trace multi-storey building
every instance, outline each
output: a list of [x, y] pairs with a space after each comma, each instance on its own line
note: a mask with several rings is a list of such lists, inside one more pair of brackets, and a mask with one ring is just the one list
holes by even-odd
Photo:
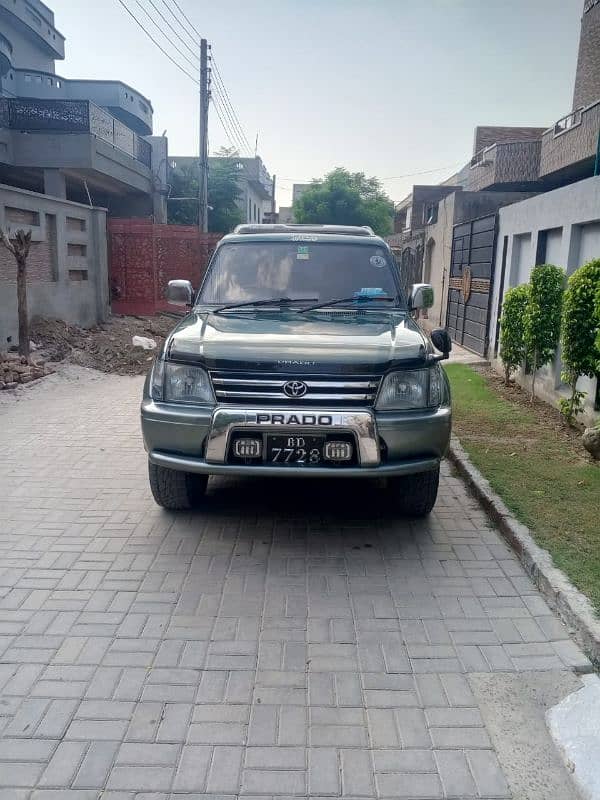
[[[236, 201], [244, 223], [263, 223], [265, 214], [272, 212], [272, 199], [273, 187], [272, 180], [261, 158], [257, 156], [250, 158], [246, 158], [235, 156], [226, 156], [230, 159], [234, 159], [238, 172], [238, 180], [239, 196]], [[169, 160], [169, 170], [174, 171], [190, 168], [198, 171], [198, 158], [190, 156], [171, 156]], [[208, 158], [209, 170], [221, 160], [222, 156], [214, 156]]]
[[39, 0], [0, 0], [0, 183], [65, 199], [106, 207], [111, 213], [123, 216], [152, 216], [158, 221], [166, 221], [166, 138], [152, 136], [152, 106], [150, 100], [124, 82], [114, 81], [65, 79], [55, 72], [55, 61], [65, 58], [65, 39], [56, 28], [53, 12]]

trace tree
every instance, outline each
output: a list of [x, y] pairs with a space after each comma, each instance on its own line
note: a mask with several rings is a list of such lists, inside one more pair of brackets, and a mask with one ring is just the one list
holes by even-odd
[[27, 303], [27, 260], [31, 243], [31, 232], [20, 229], [14, 235], [12, 242], [7, 234], [0, 230], [0, 242], [14, 256], [17, 267], [17, 298], [18, 316], [19, 354], [29, 359], [30, 354], [29, 337], [29, 325]]
[[527, 355], [532, 371], [531, 401], [535, 395], [535, 383], [538, 369], [551, 361], [557, 349], [560, 332], [561, 310], [564, 280], [564, 271], [557, 266], [544, 264], [535, 266], [531, 272], [529, 301], [526, 306], [524, 320], [524, 336]]
[[210, 231], [228, 233], [238, 224], [242, 223], [243, 215], [237, 203], [242, 194], [239, 187], [239, 169], [235, 158], [227, 157], [212, 163], [208, 180], [208, 223]]
[[[218, 161], [213, 161], [209, 170], [208, 181], [208, 225], [210, 231], [227, 233], [243, 220], [242, 214], [237, 204], [241, 194], [239, 186], [239, 171], [234, 151], [222, 148], [218, 153], [224, 152], [224, 157], [220, 157]], [[171, 197], [176, 198], [184, 197], [193, 199], [179, 200], [171, 200], [169, 204], [169, 224], [198, 225], [198, 218], [199, 166], [197, 161], [189, 165], [184, 165], [171, 173]]]
[[197, 198], [199, 193], [198, 170], [198, 164], [190, 165], [185, 165], [172, 171], [170, 177], [170, 197], [175, 198], [193, 198], [184, 200], [176, 199], [168, 199], [168, 224], [193, 225], [198, 225], [198, 212], [199, 206]]
[[571, 424], [582, 408], [584, 393], [577, 390], [577, 381], [582, 374], [591, 377], [600, 374], [600, 303], [595, 299], [600, 297], [600, 258], [586, 264], [575, 271], [568, 280], [563, 302], [561, 329], [562, 359], [565, 367], [562, 378], [571, 387], [571, 396], [560, 401], [561, 410], [567, 421]]
[[500, 357], [504, 365], [505, 373], [505, 382], [508, 386], [511, 374], [521, 366], [525, 360], [526, 350], [523, 323], [529, 297], [529, 285], [524, 284], [508, 290], [504, 298], [500, 323]]
[[352, 173], [342, 168], [336, 168], [325, 176], [322, 181], [314, 181], [293, 205], [293, 213], [296, 220], [301, 223], [356, 225], [368, 225], [378, 234], [383, 236], [392, 233], [393, 203], [384, 192], [378, 179], [372, 177], [367, 179], [364, 173]]

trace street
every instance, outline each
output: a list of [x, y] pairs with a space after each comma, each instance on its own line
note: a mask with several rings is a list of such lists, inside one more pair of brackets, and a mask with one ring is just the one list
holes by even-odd
[[543, 710], [580, 686], [578, 675], [591, 667], [534, 587], [518, 561], [446, 463], [437, 507], [427, 521], [407, 522], [390, 511], [383, 487], [347, 482], [211, 480], [205, 510], [177, 516], [155, 506], [150, 494], [138, 417], [142, 379], [91, 374], [77, 381], [50, 381], [0, 405], [0, 798], [15, 800], [155, 800], [228, 797], [461, 798], [578, 798], [545, 729]]

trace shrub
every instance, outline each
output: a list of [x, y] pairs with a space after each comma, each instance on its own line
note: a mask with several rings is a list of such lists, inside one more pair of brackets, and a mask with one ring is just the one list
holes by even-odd
[[535, 395], [535, 383], [538, 369], [551, 361], [557, 349], [560, 334], [561, 310], [564, 280], [564, 271], [558, 267], [544, 264], [535, 266], [531, 273], [529, 301], [525, 310], [524, 323], [524, 335], [528, 361], [530, 362], [532, 374], [531, 400]]
[[581, 411], [585, 394], [576, 389], [577, 381], [582, 374], [592, 377], [600, 372], [600, 258], [581, 267], [570, 276], [564, 296], [561, 327], [562, 358], [565, 367], [562, 378], [571, 388], [570, 398], [560, 401], [561, 411], [570, 424]]
[[500, 357], [504, 365], [505, 373], [505, 383], [508, 384], [512, 373], [519, 368], [525, 359], [524, 318], [529, 296], [529, 286], [525, 284], [507, 290], [502, 307], [502, 314], [500, 322]]

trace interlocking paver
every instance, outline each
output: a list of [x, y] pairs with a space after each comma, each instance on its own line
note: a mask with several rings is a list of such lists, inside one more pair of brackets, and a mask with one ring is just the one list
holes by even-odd
[[0, 405], [7, 421], [0, 428], [0, 556], [0, 800], [154, 800], [272, 800], [343, 797], [359, 800], [402, 798], [509, 798], [510, 790], [470, 685], [470, 674], [556, 669], [586, 671], [590, 665], [461, 483], [444, 467], [438, 503], [428, 521], [402, 520], [383, 508], [381, 490], [362, 484], [310, 484], [212, 480], [205, 510], [177, 516], [158, 509], [151, 500], [138, 428], [139, 379], [103, 377], [76, 386], [60, 385], [22, 402]]

